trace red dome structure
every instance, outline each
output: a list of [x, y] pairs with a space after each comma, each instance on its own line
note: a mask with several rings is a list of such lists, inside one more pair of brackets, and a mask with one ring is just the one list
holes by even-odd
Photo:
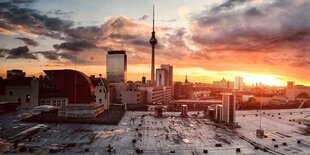
[[[94, 87], [89, 77], [87, 76], [83, 73], [79, 71], [65, 69], [67, 70], [43, 70], [46, 74], [52, 81], [56, 86], [56, 88], [60, 90], [61, 93], [68, 97], [68, 103], [71, 104], [90, 104], [94, 102]], [[75, 97], [75, 85], [76, 87], [76, 100]], [[75, 77], [76, 79], [76, 86], [75, 83]]]

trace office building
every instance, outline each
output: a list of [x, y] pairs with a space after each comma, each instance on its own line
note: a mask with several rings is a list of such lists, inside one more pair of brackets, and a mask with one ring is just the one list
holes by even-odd
[[158, 69], [156, 69], [156, 85], [157, 87], [162, 86], [167, 86], [167, 81], [168, 83], [167, 78], [168, 78], [167, 74], [167, 70], [160, 68]]
[[164, 101], [164, 92], [163, 87], [140, 87], [140, 90], [145, 90], [146, 92], [146, 102], [149, 104], [162, 104]]
[[218, 121], [223, 121], [223, 105], [216, 105], [215, 108], [215, 119]]
[[122, 50], [118, 50], [114, 51], [108, 51], [108, 53], [106, 56], [106, 70], [107, 80], [112, 83], [124, 83], [127, 79], [127, 58], [126, 51]]
[[243, 77], [239, 76], [235, 77], [234, 85], [234, 89], [241, 91], [244, 89]]
[[15, 69], [11, 70], [7, 70], [7, 79], [20, 78], [27, 76], [26, 75], [26, 73], [21, 70]]
[[162, 64], [161, 67], [161, 69], [165, 69], [167, 74], [165, 75], [167, 75], [166, 78], [166, 86], [170, 86], [173, 87], [173, 66], [172, 66], [168, 64]]
[[222, 113], [222, 120], [227, 123], [234, 123], [235, 121], [235, 116], [236, 100], [236, 96], [234, 94], [230, 93], [224, 93], [222, 96], [222, 104], [223, 108]]

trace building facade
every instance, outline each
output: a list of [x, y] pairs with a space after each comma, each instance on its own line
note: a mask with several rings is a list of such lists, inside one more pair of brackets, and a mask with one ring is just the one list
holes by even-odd
[[4, 79], [0, 80], [0, 102], [20, 103], [22, 109], [23, 108], [32, 108], [38, 106], [39, 92], [39, 83], [38, 79], [34, 78], [26, 77], [18, 77], [20, 78]]
[[131, 104], [145, 104], [146, 102], [146, 91], [140, 90], [136, 90], [132, 91], [128, 90], [129, 91], [121, 91], [121, 101], [122, 103]]
[[236, 95], [231, 93], [224, 93], [222, 96], [222, 101], [223, 109], [222, 116], [222, 120], [227, 123], [235, 123], [235, 116], [236, 100]]
[[109, 82], [116, 83], [124, 83], [127, 79], [127, 58], [126, 51], [122, 50], [118, 50], [120, 51], [108, 51], [108, 53], [106, 56], [106, 71], [107, 79]]
[[168, 80], [167, 71], [165, 69], [159, 68], [160, 69], [156, 69], [156, 85], [157, 87], [162, 86], [167, 86]]

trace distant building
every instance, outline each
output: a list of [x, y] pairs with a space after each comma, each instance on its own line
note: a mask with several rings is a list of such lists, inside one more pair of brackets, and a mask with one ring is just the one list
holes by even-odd
[[166, 84], [165, 86], [171, 86], [172, 88], [173, 84], [173, 66], [172, 66], [168, 64], [162, 64], [161, 67], [161, 69], [165, 69], [167, 73]]
[[230, 86], [229, 85], [228, 81], [224, 80], [226, 79], [224, 78], [223, 77], [221, 81], [213, 81], [212, 87], [215, 88], [219, 88], [226, 89]]
[[164, 103], [163, 102], [163, 91], [162, 87], [141, 87], [140, 90], [145, 90], [147, 95], [146, 99], [147, 103], [152, 104]]
[[173, 66], [171, 66], [168, 64], [163, 64], [162, 63], [161, 68], [156, 69], [156, 86], [169, 86], [173, 87]]
[[142, 90], [127, 90], [125, 91], [121, 91], [121, 101], [122, 103], [131, 104], [145, 104], [146, 102], [146, 91]]
[[21, 70], [15, 69], [11, 70], [7, 70], [7, 79], [20, 78], [27, 76], [26, 75], [26, 73]]
[[231, 93], [224, 93], [222, 96], [222, 103], [223, 107], [222, 116], [222, 120], [227, 123], [235, 123], [235, 116], [236, 100], [236, 95], [235, 95]]
[[164, 69], [158, 68], [160, 69], [156, 69], [156, 84], [157, 88], [159, 86], [167, 86], [167, 81], [168, 83], [167, 78], [168, 78], [167, 75], [167, 71]]
[[243, 78], [244, 77], [238, 76], [236, 77], [235, 78], [234, 85], [234, 89], [242, 91], [244, 87]]
[[188, 82], [186, 83], [179, 82], [175, 82], [174, 87], [174, 99], [178, 100], [181, 99], [190, 99], [192, 97], [193, 93], [193, 83]]
[[122, 50], [117, 50], [119, 51], [108, 51], [108, 53], [106, 56], [106, 70], [107, 80], [113, 83], [124, 83], [127, 79], [127, 58], [126, 51]]

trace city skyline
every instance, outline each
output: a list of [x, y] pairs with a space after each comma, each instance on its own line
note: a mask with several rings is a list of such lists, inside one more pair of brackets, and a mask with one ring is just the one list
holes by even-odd
[[[207, 2], [199, 1], [193, 5], [186, 1], [174, 2], [168, 2], [175, 4], [170, 6], [163, 1], [132, 2], [94, 1], [92, 3], [75, 0], [76, 4], [72, 5], [72, 1], [51, 2], [45, 1], [29, 1], [16, 2], [4, 1], [1, 6], [0, 37], [0, 76], [5, 77], [6, 70], [15, 69], [23, 69], [28, 76], [41, 74], [45, 69], [74, 69], [74, 52], [77, 52], [77, 69], [89, 75], [93, 74], [106, 76], [106, 64], [105, 55], [108, 50], [126, 50], [128, 57], [128, 80], [140, 80], [144, 74], [150, 81], [151, 48], [148, 42], [152, 29], [152, 5], [156, 4], [156, 24], [155, 29], [158, 42], [156, 49], [156, 69], [161, 64], [169, 64], [174, 66], [174, 81], [183, 81], [187, 73], [191, 82], [210, 82], [223, 78], [233, 81], [235, 76], [242, 76], [245, 83], [252, 84], [259, 82], [269, 85], [286, 85], [286, 81], [293, 81], [297, 83], [309, 85], [310, 81], [307, 77], [310, 73], [307, 55], [309, 35], [308, 31], [309, 27], [307, 14], [310, 9], [310, 3], [306, 1], [297, 1], [279, 0], [269, 1], [257, 0], [247, 1], [235, 0], [211, 1]], [[82, 8], [77, 5], [86, 6], [92, 10]]]

